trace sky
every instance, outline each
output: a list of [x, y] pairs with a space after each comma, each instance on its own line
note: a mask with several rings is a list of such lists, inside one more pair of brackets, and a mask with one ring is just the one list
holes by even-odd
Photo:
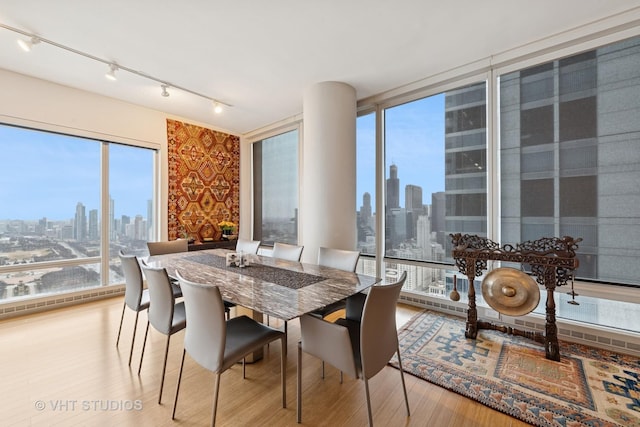
[[[44, 217], [53, 221], [70, 219], [74, 217], [77, 203], [85, 205], [87, 215], [90, 210], [99, 208], [101, 143], [95, 140], [37, 131], [12, 126], [0, 125], [0, 150], [2, 157], [0, 172], [0, 219], [36, 220]], [[153, 171], [153, 150], [110, 144], [110, 166], [111, 172], [110, 193], [115, 202], [115, 218], [125, 215], [133, 217], [138, 214], [146, 217], [148, 200], [152, 197]]]

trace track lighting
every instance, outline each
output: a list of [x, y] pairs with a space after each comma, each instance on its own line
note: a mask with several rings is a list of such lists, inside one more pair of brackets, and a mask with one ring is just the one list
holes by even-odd
[[106, 78], [110, 80], [115, 81], [117, 80], [115, 73], [119, 68], [117, 65], [113, 64], [109, 64], [109, 70], [105, 75]]
[[16, 42], [24, 51], [30, 51], [33, 45], [43, 43], [106, 65], [109, 67], [109, 71], [104, 76], [110, 80], [117, 80], [116, 75], [116, 71], [125, 71], [145, 79], [151, 80], [161, 85], [161, 94], [164, 98], [170, 96], [168, 88], [179, 90], [210, 101], [214, 103], [214, 113], [220, 113], [223, 106], [232, 107], [232, 105], [218, 100], [209, 96], [166, 81], [129, 67], [120, 64], [116, 64], [110, 61], [76, 49], [36, 35], [0, 22], [0, 27], [28, 38], [29, 39], [20, 39]]
[[18, 39], [17, 42], [18, 44], [24, 51], [29, 52], [31, 49], [33, 45], [40, 43], [40, 39], [37, 37], [33, 36], [29, 39], [31, 40]]

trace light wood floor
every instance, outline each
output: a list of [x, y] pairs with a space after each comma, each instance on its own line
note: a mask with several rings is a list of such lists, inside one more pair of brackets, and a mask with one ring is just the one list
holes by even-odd
[[[146, 319], [145, 312], [140, 317], [132, 367], [127, 366], [134, 315], [127, 309], [120, 345], [116, 349], [115, 344], [123, 298], [114, 298], [39, 314], [0, 321], [0, 425], [9, 426], [209, 426], [213, 392], [213, 374], [203, 369], [187, 356], [175, 422], [170, 419], [182, 348], [183, 332], [174, 335], [170, 350], [162, 404], [156, 403], [166, 337], [151, 329], [140, 377], [137, 370]], [[412, 416], [406, 417], [399, 374], [395, 368], [387, 367], [369, 382], [376, 426], [492, 426], [523, 426], [527, 424], [412, 376], [405, 375]], [[287, 373], [287, 409], [282, 409], [280, 401], [279, 350], [276, 344], [267, 349], [263, 360], [247, 366], [247, 378], [242, 380], [240, 364], [222, 375], [217, 422], [219, 426], [296, 426], [296, 346], [299, 335], [298, 321], [290, 321], [289, 326]], [[368, 424], [363, 382], [347, 377], [341, 385], [338, 371], [328, 365], [324, 381], [320, 376], [320, 361], [308, 355], [303, 355], [303, 426], [363, 426]], [[399, 326], [418, 310], [402, 305], [397, 308]]]

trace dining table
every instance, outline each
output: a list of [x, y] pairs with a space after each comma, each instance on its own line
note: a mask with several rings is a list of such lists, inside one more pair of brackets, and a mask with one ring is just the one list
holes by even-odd
[[[264, 314], [286, 322], [361, 292], [381, 281], [380, 278], [315, 264], [290, 261], [261, 255], [245, 254], [246, 265], [242, 267], [234, 266], [227, 266], [226, 255], [235, 251], [227, 249], [210, 249], [194, 252], [184, 252], [150, 256], [146, 261], [149, 266], [166, 269], [169, 276], [175, 277], [177, 272], [187, 280], [207, 285], [217, 286], [224, 300], [236, 304], [242, 313], [247, 315], [261, 322]], [[261, 354], [255, 354], [254, 359], [260, 358]]]

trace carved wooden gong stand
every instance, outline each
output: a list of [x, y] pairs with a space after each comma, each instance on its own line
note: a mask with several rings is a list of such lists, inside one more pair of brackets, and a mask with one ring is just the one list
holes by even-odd
[[[575, 253], [581, 240], [566, 236], [562, 238], [543, 238], [538, 240], [523, 242], [514, 246], [506, 244], [502, 247], [489, 239], [478, 236], [458, 233], [451, 235], [453, 246], [452, 255], [460, 272], [468, 277], [469, 284], [467, 320], [465, 334], [467, 338], [475, 339], [479, 329], [491, 329], [526, 337], [545, 345], [546, 359], [560, 361], [560, 357], [557, 333], [554, 293], [556, 286], [565, 285], [578, 267], [579, 263]], [[513, 262], [530, 265], [532, 275], [536, 276], [536, 282], [545, 287], [547, 292], [546, 307], [546, 321], [545, 334], [538, 332], [522, 331], [509, 327], [495, 325], [489, 322], [478, 321], [477, 314], [475, 289], [473, 285], [475, 277], [481, 276], [486, 268], [489, 260]]]

